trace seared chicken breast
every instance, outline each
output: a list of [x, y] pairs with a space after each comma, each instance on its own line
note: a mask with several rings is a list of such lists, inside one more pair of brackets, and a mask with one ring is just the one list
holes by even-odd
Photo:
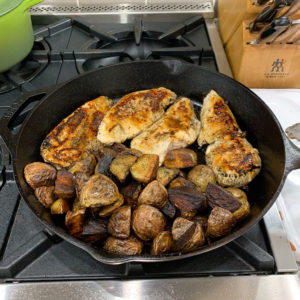
[[98, 128], [104, 116], [112, 106], [112, 100], [104, 96], [101, 96], [84, 104], [78, 108], [70, 115], [60, 122], [46, 137], [42, 143], [40, 149], [40, 153], [44, 160], [59, 168], [67, 167], [75, 161], [80, 159], [82, 154], [86, 151], [97, 147], [101, 144], [97, 139]]
[[206, 162], [209, 167], [211, 167], [216, 177], [218, 183], [223, 186], [240, 187], [244, 186], [251, 182], [261, 169], [261, 160], [257, 149], [253, 148], [251, 144], [244, 138], [235, 138], [235, 139], [226, 141], [220, 139], [207, 147], [206, 152]]
[[199, 133], [200, 126], [200, 122], [196, 117], [191, 101], [187, 98], [181, 98], [174, 103], [167, 111], [163, 117], [131, 141], [131, 147], [139, 150], [145, 154], [157, 154], [161, 165], [168, 151], [186, 147], [191, 144], [196, 140]]
[[199, 136], [198, 141], [199, 146], [212, 143], [218, 139], [231, 139], [243, 136], [243, 133], [240, 129], [233, 114], [228, 106], [220, 96], [212, 89], [205, 98], [203, 104], [200, 115], [201, 124]]
[[116, 142], [121, 143], [136, 136], [151, 125], [156, 121], [161, 118], [164, 113], [164, 108], [175, 101], [176, 97], [176, 94], [166, 88], [160, 87], [161, 88], [140, 91], [131, 93], [124, 96], [114, 105], [104, 118], [99, 127], [98, 136], [98, 140], [105, 145], [109, 145]]

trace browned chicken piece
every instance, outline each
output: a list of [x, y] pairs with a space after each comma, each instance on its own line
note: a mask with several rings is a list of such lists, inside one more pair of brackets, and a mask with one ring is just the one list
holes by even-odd
[[204, 99], [203, 104], [200, 115], [201, 126], [198, 141], [199, 146], [202, 146], [206, 144], [210, 144], [219, 139], [231, 139], [237, 137], [243, 136], [243, 133], [240, 129], [238, 125], [234, 116], [229, 107], [219, 95], [212, 89]]
[[184, 148], [191, 144], [196, 140], [199, 133], [200, 125], [200, 121], [196, 118], [191, 100], [187, 98], [181, 98], [169, 108], [163, 117], [131, 141], [131, 147], [139, 150], [145, 154], [155, 154], [159, 155], [161, 165], [168, 151], [175, 149]]
[[257, 149], [253, 148], [251, 144], [244, 138], [235, 138], [234, 140], [226, 141], [220, 140], [208, 146], [206, 152], [206, 162], [209, 167], [211, 167], [216, 177], [218, 183], [223, 186], [240, 187], [244, 186], [251, 182], [261, 169], [261, 160]]
[[113, 143], [121, 143], [136, 136], [151, 125], [156, 121], [161, 118], [164, 113], [164, 108], [175, 101], [176, 97], [176, 94], [166, 88], [160, 87], [161, 88], [139, 91], [128, 94], [122, 97], [119, 102], [114, 105], [104, 118], [99, 127], [98, 136], [98, 140], [105, 145], [109, 145]]
[[45, 161], [52, 164], [58, 168], [67, 167], [75, 161], [81, 159], [82, 154], [88, 150], [92, 150], [100, 145], [99, 141], [97, 139], [98, 128], [104, 116], [112, 106], [112, 100], [104, 96], [101, 96], [84, 104], [78, 108], [70, 115], [60, 122], [47, 136], [42, 143], [40, 149], [41, 155]]

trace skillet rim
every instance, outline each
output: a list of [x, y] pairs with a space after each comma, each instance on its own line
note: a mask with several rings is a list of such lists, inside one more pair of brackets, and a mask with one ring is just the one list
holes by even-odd
[[[179, 260], [195, 256], [214, 250], [231, 242], [244, 234], [260, 221], [276, 200], [282, 188], [287, 175], [286, 161], [287, 145], [286, 147], [287, 139], [279, 122], [275, 115], [263, 100], [246, 86], [224, 74], [208, 70], [200, 66], [183, 62], [179, 60], [144, 60], [120, 63], [99, 68], [79, 75], [57, 86], [42, 98], [26, 117], [19, 131], [16, 136], [15, 150], [13, 160], [13, 165], [14, 177], [18, 187], [19, 192], [37, 219], [49, 230], [70, 243], [82, 249], [99, 262], [111, 265], [117, 265], [130, 262], [163, 262]], [[152, 256], [148, 254], [118, 257], [101, 249], [98, 250], [91, 245], [81, 241], [77, 238], [73, 237], [59, 227], [53, 225], [48, 222], [39, 214], [33, 208], [24, 193], [17, 175], [16, 159], [18, 151], [20, 147], [19, 142], [24, 129], [37, 109], [53, 94], [62, 88], [76, 80], [94, 73], [100, 72], [104, 69], [110, 69], [117, 68], [121, 65], [136, 65], [138, 64], [153, 64], [164, 65], [169, 68], [174, 64], [179, 64], [191, 68], [196, 68], [204, 72], [223, 78], [239, 88], [244, 90], [259, 102], [269, 113], [281, 134], [284, 151], [284, 170], [279, 184], [276, 191], [267, 204], [252, 221], [227, 235], [215, 241], [209, 245], [208, 244], [192, 252], [182, 254], [180, 253], [174, 253]], [[110, 257], [102, 255], [100, 251], [107, 253]]]

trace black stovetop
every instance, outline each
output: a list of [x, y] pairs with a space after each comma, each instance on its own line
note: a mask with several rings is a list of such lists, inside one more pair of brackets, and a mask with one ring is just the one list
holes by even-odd
[[[96, 261], [82, 250], [62, 240], [46, 230], [33, 214], [19, 194], [17, 187], [13, 180], [11, 166], [8, 159], [4, 159], [5, 149], [3, 149], [1, 158], [0, 191], [0, 280], [6, 282], [80, 279], [159, 278], [193, 276], [256, 274], [270, 274], [276, 271], [274, 259], [271, 253], [263, 221], [242, 237], [221, 248], [199, 256], [179, 261], [162, 263], [130, 263], [118, 266], [109, 266]], [[34, 24], [36, 41], [33, 50], [25, 60], [7, 72], [0, 75], [0, 117], [11, 104], [21, 95], [36, 89], [60, 83], [88, 70], [115, 63], [140, 59], [178, 59], [197, 64], [212, 70], [218, 70], [210, 43], [204, 20], [200, 17], [195, 17], [182, 23], [153, 23], [137, 18], [133, 24], [104, 24], [92, 25], [81, 19], [63, 19], [48, 25]], [[38, 98], [22, 111], [13, 123], [17, 130], [24, 118], [39, 99]]]

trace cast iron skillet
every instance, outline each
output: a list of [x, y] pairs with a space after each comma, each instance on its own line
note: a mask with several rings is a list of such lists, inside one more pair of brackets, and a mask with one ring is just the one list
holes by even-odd
[[[26, 118], [19, 133], [14, 135], [9, 128], [15, 116], [31, 99], [20, 98], [8, 111], [0, 121], [0, 133], [11, 153], [13, 161], [14, 176], [20, 192], [22, 196], [39, 220], [50, 230], [69, 242], [83, 249], [98, 261], [109, 264], [119, 264], [132, 261], [159, 262], [181, 259], [197, 255], [217, 248], [224, 245], [242, 235], [260, 220], [276, 200], [288, 173], [292, 170], [300, 167], [300, 150], [288, 140], [274, 115], [261, 99], [244, 86], [233, 80], [223, 75], [205, 70], [200, 67], [175, 60], [169, 61], [145, 61], [126, 63], [105, 67], [83, 74], [52, 90], [47, 92], [41, 101]], [[39, 152], [40, 145], [45, 136], [65, 117], [82, 104], [100, 95], [106, 95], [112, 98], [134, 91], [158, 87], [162, 86], [174, 91], [179, 95], [190, 97], [194, 102], [200, 104], [204, 96], [212, 89], [216, 90], [229, 104], [241, 128], [247, 132], [247, 137], [252, 144], [259, 149], [263, 165], [261, 172], [250, 185], [248, 195], [251, 205], [251, 215], [234, 229], [232, 233], [220, 239], [193, 252], [185, 254], [169, 254], [158, 256], [142, 255], [121, 257], [107, 253], [72, 237], [61, 228], [43, 218], [46, 210], [36, 199], [32, 190], [26, 183], [23, 176], [23, 170], [26, 164], [35, 161], [41, 160]], [[33, 94], [43, 93], [39, 91]]]

